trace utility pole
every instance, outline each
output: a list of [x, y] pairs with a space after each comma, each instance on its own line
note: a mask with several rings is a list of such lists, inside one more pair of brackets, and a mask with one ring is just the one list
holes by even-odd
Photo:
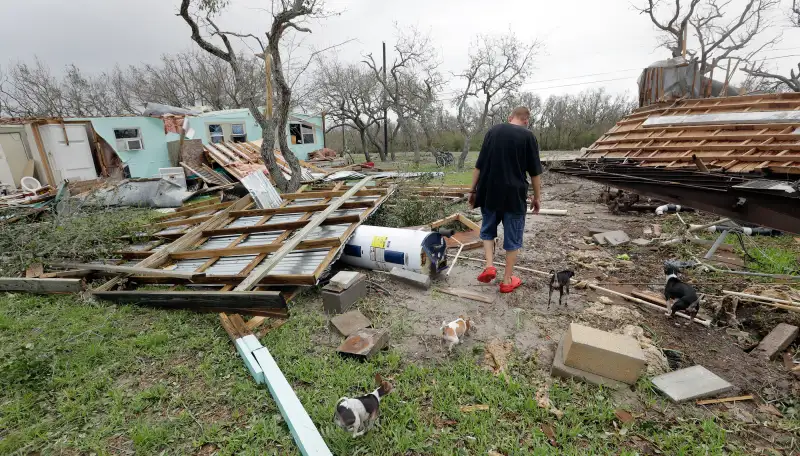
[[[388, 110], [386, 106], [387, 69], [386, 58], [386, 45], [383, 41], [383, 75], [384, 89], [383, 98], [384, 110], [383, 114], [384, 122], [383, 129], [384, 127], [384, 151], [387, 156], [389, 154], [388, 133]], [[394, 153], [392, 150], [391, 160], [394, 161]]]

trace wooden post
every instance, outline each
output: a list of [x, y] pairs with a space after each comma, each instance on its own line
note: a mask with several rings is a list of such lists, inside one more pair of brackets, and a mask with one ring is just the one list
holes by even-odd
[[47, 152], [44, 146], [39, 129], [40, 124], [36, 123], [31, 125], [35, 141], [39, 150], [40, 157], [46, 173], [49, 185], [55, 188], [57, 185], [54, 175], [47, 156]]
[[726, 71], [726, 75], [722, 90], [722, 95], [723, 97], [727, 97], [727, 91], [730, 78], [731, 68], [731, 60], [729, 57]]
[[685, 60], [687, 53], [688, 28], [688, 24], [687, 26], [684, 30], [683, 34], [682, 47], [682, 55]]
[[272, 118], [272, 86], [271, 75], [272, 71], [271, 58], [271, 54], [265, 50], [264, 56], [266, 75], [266, 101], [265, 116], [268, 120]]
[[66, 129], [65, 124], [62, 119], [62, 121], [60, 123], [64, 137], [65, 145], [68, 146], [70, 145], [67, 132]]
[[322, 111], [321, 115], [322, 121], [322, 130], [323, 148], [326, 148], [326, 123], [325, 119], [326, 115], [325, 111]]

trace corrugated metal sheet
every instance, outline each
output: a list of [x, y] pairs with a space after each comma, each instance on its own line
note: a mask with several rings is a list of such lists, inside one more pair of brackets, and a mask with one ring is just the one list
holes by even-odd
[[303, 217], [306, 213], [293, 213], [291, 214], [277, 214], [272, 216], [266, 223], [269, 224], [282, 223], [296, 221]]
[[262, 216], [248, 216], [246, 217], [241, 217], [235, 220], [231, 223], [226, 226], [228, 228], [243, 227], [254, 226], [260, 219], [261, 221]]
[[237, 275], [251, 262], [255, 259], [257, 255], [243, 255], [237, 256], [221, 257], [205, 271], [207, 276], [220, 275]]
[[181, 226], [169, 227], [154, 234], [157, 235], [165, 235], [170, 234], [179, 233], [190, 227], [190, 225], [179, 225]]
[[[287, 206], [291, 207], [309, 205], [318, 204], [324, 201], [324, 199], [322, 198], [312, 198], [308, 199], [295, 199], [292, 203]], [[352, 200], [347, 200], [350, 201]]]
[[332, 217], [336, 217], [352, 215], [359, 215], [364, 212], [365, 209], [361, 208], [362, 209], [350, 209], [338, 210], [334, 211], [331, 215]]
[[264, 174], [265, 173], [255, 172], [249, 174], [244, 178], [241, 181], [253, 198], [259, 208], [263, 209], [268, 208], [274, 208], [280, 206], [283, 201], [281, 197]]
[[193, 272], [200, 268], [208, 259], [190, 259], [188, 260], [180, 260], [175, 263], [176, 267], [172, 270], [178, 272]]
[[237, 246], [245, 246], [266, 245], [271, 243], [275, 241], [284, 231], [273, 231], [275, 232], [259, 233], [250, 235], [242, 242]]
[[268, 275], [285, 275], [289, 274], [308, 275], [312, 274], [323, 261], [329, 253], [331, 249], [320, 249], [318, 250], [312, 250], [298, 251], [290, 253], [270, 271]]
[[229, 236], [217, 236], [211, 237], [198, 248], [204, 250], [226, 248], [240, 236], [236, 235], [231, 235]]
[[306, 239], [310, 240], [315, 239], [319, 239], [337, 237], [343, 235], [346, 230], [350, 227], [350, 224], [340, 224], [334, 225], [321, 226], [314, 229], [310, 232]]

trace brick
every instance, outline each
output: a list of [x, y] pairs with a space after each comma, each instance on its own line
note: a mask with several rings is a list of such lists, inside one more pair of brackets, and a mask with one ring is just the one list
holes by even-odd
[[603, 386], [614, 389], [623, 389], [628, 387], [626, 384], [615, 380], [564, 365], [564, 349], [563, 351], [565, 337], [562, 337], [557, 349], [551, 369], [551, 376], [560, 378], [571, 379], [597, 385]]
[[653, 385], [675, 402], [681, 402], [710, 397], [726, 392], [732, 389], [733, 385], [718, 376], [701, 365], [697, 365], [682, 369], [657, 376], [652, 379]]
[[646, 363], [646, 358], [637, 340], [629, 336], [614, 334], [574, 323], [569, 327], [564, 339], [564, 365], [629, 384], [634, 384], [645, 367]]
[[327, 286], [322, 288], [323, 305], [324, 311], [329, 315], [334, 315], [346, 312], [352, 305], [367, 294], [366, 279], [362, 276], [355, 283], [351, 284], [349, 288], [340, 292], [330, 288]]
[[429, 275], [422, 274], [396, 267], [394, 267], [390, 272], [390, 277], [401, 282], [423, 289], [429, 289], [431, 285], [431, 280]]
[[767, 335], [751, 353], [752, 356], [768, 359], [773, 359], [780, 353], [786, 349], [795, 339], [800, 331], [798, 327], [784, 323], [780, 323]]
[[353, 310], [332, 318], [330, 323], [338, 333], [346, 337], [356, 332], [357, 331], [371, 326], [373, 323], [358, 310]]
[[340, 292], [349, 289], [356, 281], [365, 278], [362, 273], [355, 271], [340, 271], [330, 279], [327, 288], [333, 291]]
[[382, 329], [375, 329], [367, 328], [358, 331], [350, 336], [341, 344], [337, 350], [340, 354], [351, 355], [368, 359], [388, 345], [389, 338], [389, 334], [388, 330]]

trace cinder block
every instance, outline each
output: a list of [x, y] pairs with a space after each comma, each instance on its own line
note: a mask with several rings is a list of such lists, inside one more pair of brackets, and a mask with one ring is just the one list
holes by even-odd
[[780, 323], [767, 335], [751, 353], [751, 355], [768, 359], [772, 359], [787, 348], [795, 339], [800, 331], [799, 327], [784, 323]]
[[565, 337], [562, 337], [557, 349], [551, 369], [551, 376], [568, 379], [572, 379], [596, 385], [600, 385], [614, 389], [621, 389], [628, 388], [626, 384], [615, 380], [564, 365], [564, 341]]
[[401, 282], [423, 289], [429, 289], [431, 285], [431, 279], [429, 275], [422, 274], [397, 267], [394, 267], [390, 272], [390, 277]]
[[653, 385], [675, 402], [680, 402], [711, 397], [730, 391], [734, 387], [730, 383], [721, 378], [701, 365], [696, 365], [689, 367], [657, 376], [652, 379]]
[[331, 279], [326, 287], [332, 291], [340, 292], [346, 290], [352, 286], [355, 282], [364, 278], [364, 274], [356, 271], [341, 271], [334, 275]]
[[564, 365], [629, 384], [634, 384], [646, 365], [646, 358], [637, 340], [629, 336], [614, 334], [578, 324], [572, 323], [564, 338]]
[[332, 289], [327, 286], [322, 289], [323, 304], [324, 310], [327, 314], [332, 315], [343, 313], [347, 311], [354, 303], [367, 294], [366, 280], [363, 276], [351, 285], [348, 289], [338, 292]]

